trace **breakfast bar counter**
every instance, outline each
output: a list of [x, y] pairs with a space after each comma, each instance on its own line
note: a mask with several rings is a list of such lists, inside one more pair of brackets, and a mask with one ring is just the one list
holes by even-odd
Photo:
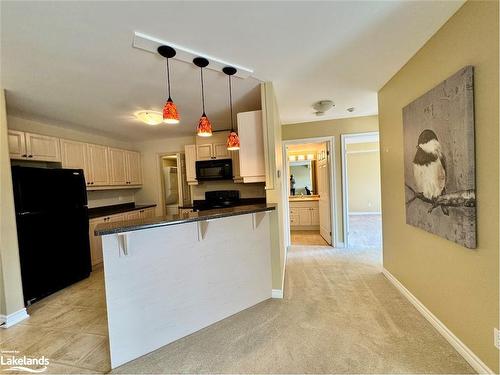
[[95, 233], [102, 236], [106, 296], [111, 364], [113, 368], [139, 357], [265, 300], [272, 297], [270, 215], [274, 215], [275, 205], [258, 204], [122, 222], [102, 224], [96, 228]]

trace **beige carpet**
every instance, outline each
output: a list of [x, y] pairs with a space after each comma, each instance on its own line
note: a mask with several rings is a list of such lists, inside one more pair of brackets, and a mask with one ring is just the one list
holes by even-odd
[[474, 373], [472, 369], [462, 358], [429, 324], [385, 278], [380, 271], [380, 250], [338, 250], [326, 247], [296, 247], [289, 253], [286, 278], [286, 298], [282, 300], [269, 300], [262, 303], [116, 369], [114, 373]]

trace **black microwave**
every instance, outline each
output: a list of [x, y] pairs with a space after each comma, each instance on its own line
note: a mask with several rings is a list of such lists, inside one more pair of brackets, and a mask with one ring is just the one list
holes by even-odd
[[196, 161], [196, 177], [198, 181], [217, 180], [229, 180], [233, 178], [232, 165], [232, 159], [219, 159], [221, 160], [216, 160]]

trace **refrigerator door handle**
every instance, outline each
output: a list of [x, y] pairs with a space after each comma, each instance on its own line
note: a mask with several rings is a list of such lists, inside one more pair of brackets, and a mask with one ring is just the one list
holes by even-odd
[[120, 255], [123, 254], [123, 256], [128, 256], [128, 237], [126, 233], [122, 234], [117, 234], [117, 236], [118, 246], [120, 251]]

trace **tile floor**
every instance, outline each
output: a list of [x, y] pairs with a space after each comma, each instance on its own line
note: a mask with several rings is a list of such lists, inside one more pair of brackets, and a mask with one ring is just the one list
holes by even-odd
[[303, 230], [291, 230], [291, 241], [292, 245], [302, 245], [323, 246], [329, 246], [327, 242], [320, 235], [319, 231]]
[[[0, 329], [0, 348], [4, 357], [14, 355], [18, 357], [26, 356], [31, 357], [45, 356], [50, 362], [46, 373], [104, 373], [109, 372], [110, 366], [103, 272], [102, 267], [94, 271], [90, 277], [50, 296], [32, 305], [28, 310], [30, 317], [16, 326], [6, 329]], [[5, 371], [9, 366], [0, 366], [0, 372]], [[16, 372], [8, 371], [9, 375]]]

